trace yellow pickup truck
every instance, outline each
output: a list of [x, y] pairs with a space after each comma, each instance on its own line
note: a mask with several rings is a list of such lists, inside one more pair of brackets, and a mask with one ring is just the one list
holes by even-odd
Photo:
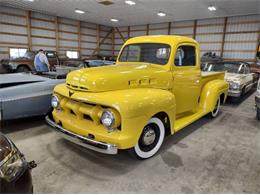
[[119, 149], [127, 150], [139, 159], [147, 159], [156, 154], [160, 148], [166, 135], [173, 134], [207, 114], [214, 118], [219, 114], [220, 104], [225, 102], [229, 85], [224, 79], [224, 73], [201, 73], [200, 66], [200, 55], [199, 44], [191, 38], [180, 36], [161, 36], [146, 36], [129, 39], [123, 46], [115, 65], [77, 70], [68, 74], [65, 84], [60, 84], [55, 87], [51, 103], [54, 109], [50, 115], [46, 117], [47, 123], [67, 139], [84, 147], [107, 154], [116, 154]]

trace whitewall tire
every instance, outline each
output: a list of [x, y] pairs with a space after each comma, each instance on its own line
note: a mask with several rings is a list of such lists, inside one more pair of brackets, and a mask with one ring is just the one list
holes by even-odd
[[214, 110], [211, 112], [209, 113], [211, 114], [209, 114], [211, 118], [216, 118], [218, 115], [220, 111], [220, 107], [221, 101], [219, 97], [218, 99], [215, 106]]
[[137, 144], [130, 150], [130, 153], [139, 159], [147, 159], [153, 156], [157, 153], [161, 146], [163, 142], [165, 135], [165, 127], [163, 123], [159, 118], [155, 117], [152, 117], [148, 122], [143, 129], [142, 133], [139, 139]]

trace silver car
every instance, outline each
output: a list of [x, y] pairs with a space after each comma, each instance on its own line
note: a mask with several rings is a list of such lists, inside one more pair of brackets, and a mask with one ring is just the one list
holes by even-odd
[[55, 72], [52, 72], [41, 75], [36, 75], [29, 73], [2, 74], [0, 76], [0, 125], [2, 121], [27, 117], [44, 115], [48, 113], [51, 109], [51, 100], [53, 88], [58, 84], [65, 82], [66, 75], [59, 75]]

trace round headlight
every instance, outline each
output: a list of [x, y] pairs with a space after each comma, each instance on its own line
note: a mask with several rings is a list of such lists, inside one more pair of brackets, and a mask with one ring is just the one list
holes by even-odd
[[113, 126], [115, 122], [115, 118], [112, 112], [107, 110], [103, 112], [101, 117], [101, 121], [104, 126], [109, 129], [113, 127], [111, 126]]
[[240, 88], [240, 84], [239, 83], [231, 82], [228, 84], [230, 85], [230, 89], [235, 90], [239, 89]]
[[58, 97], [54, 95], [53, 97], [52, 95], [51, 104], [53, 108], [58, 108], [59, 106], [59, 102], [60, 104], [59, 99]]

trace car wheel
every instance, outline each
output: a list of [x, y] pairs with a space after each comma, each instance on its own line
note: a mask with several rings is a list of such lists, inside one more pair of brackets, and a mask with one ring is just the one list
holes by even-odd
[[129, 151], [131, 155], [137, 158], [142, 160], [147, 159], [153, 156], [157, 153], [161, 146], [163, 142], [165, 134], [165, 127], [161, 119], [157, 118], [158, 117], [154, 117], [152, 118], [151, 118], [143, 129], [142, 133], [139, 139], [137, 144], [131, 149]]
[[218, 116], [220, 109], [220, 104], [221, 102], [219, 97], [217, 101], [217, 102], [213, 111], [209, 113], [210, 118], [216, 118]]
[[29, 72], [30, 70], [28, 67], [24, 66], [19, 66], [16, 72]]
[[260, 122], [260, 108], [257, 108], [257, 115], [256, 116], [257, 120], [259, 120]]

